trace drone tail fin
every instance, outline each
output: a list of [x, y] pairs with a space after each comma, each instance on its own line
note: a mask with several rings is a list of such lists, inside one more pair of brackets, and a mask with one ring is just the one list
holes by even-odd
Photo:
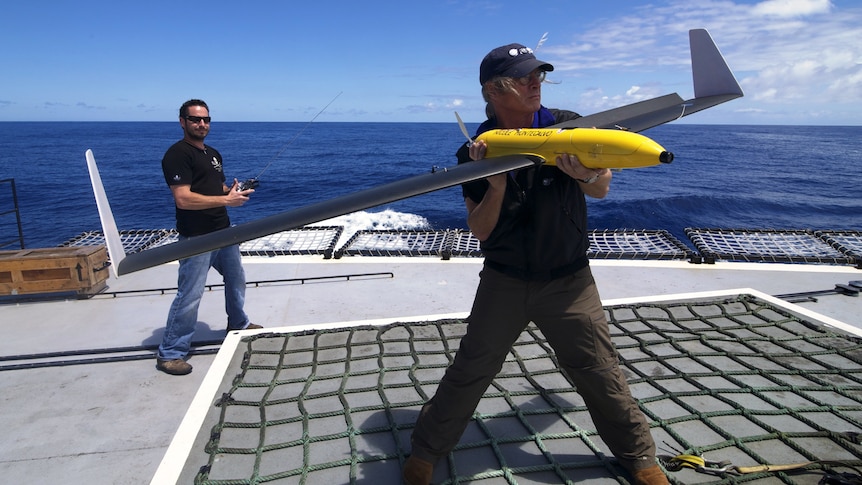
[[100, 219], [111, 263], [111, 270], [115, 278], [119, 276], [117, 270], [120, 263], [126, 256], [115, 220], [103, 186], [92, 150], [88, 149], [85, 153], [85, 156], [96, 201]]

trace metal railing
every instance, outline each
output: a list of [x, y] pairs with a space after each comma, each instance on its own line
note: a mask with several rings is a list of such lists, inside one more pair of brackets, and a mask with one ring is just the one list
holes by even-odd
[[[0, 212], [0, 218], [13, 214], [15, 215], [18, 235], [17, 239], [11, 239], [7, 241], [0, 241], [0, 249], [18, 243], [21, 249], [25, 248], [19, 208], [15, 183], [13, 178], [0, 180], [0, 184], [8, 183], [10, 185], [13, 205], [13, 209]], [[7, 237], [3, 234], [0, 234], [0, 237]]]

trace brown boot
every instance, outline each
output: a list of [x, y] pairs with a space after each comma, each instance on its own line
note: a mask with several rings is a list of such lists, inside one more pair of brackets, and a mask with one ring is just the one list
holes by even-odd
[[182, 359], [165, 360], [163, 359], [157, 358], [156, 368], [161, 371], [171, 375], [186, 375], [192, 372], [192, 366]]
[[658, 465], [654, 465], [651, 467], [632, 471], [633, 481], [634, 485], [669, 485], [666, 475], [664, 473]]
[[411, 455], [406, 461], [402, 472], [402, 476], [405, 483], [409, 485], [430, 485], [433, 472], [434, 465], [427, 461]]

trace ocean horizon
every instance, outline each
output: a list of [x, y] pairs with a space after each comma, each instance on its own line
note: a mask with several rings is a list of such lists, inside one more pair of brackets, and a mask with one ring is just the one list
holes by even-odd
[[[589, 199], [589, 229], [634, 229], [665, 230], [683, 240], [685, 228], [861, 230], [862, 222], [858, 182], [862, 167], [862, 126], [730, 125], [670, 124], [642, 132], [676, 155], [672, 164], [617, 171], [606, 199]], [[172, 197], [162, 177], [160, 162], [165, 150], [183, 135], [177, 121], [69, 122], [0, 122], [0, 180], [14, 179], [26, 248], [55, 246], [86, 231], [101, 229], [83, 154], [92, 148], [120, 230], [174, 228], [174, 210]], [[454, 153], [464, 139], [456, 123], [342, 122], [234, 122], [214, 122], [207, 143], [222, 152], [227, 177], [241, 180], [259, 176], [261, 185], [246, 206], [229, 210], [233, 224], [238, 224], [455, 164]], [[374, 208], [339, 219], [348, 232], [360, 229], [465, 229], [465, 206], [458, 186]], [[0, 241], [17, 240], [17, 228], [9, 185], [0, 183]], [[478, 124], [468, 123], [471, 133]]]

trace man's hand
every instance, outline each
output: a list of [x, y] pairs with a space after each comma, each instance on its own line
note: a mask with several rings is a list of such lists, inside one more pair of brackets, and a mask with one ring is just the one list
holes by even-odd
[[609, 170], [607, 169], [596, 169], [588, 168], [582, 165], [576, 155], [570, 154], [563, 154], [556, 157], [556, 164], [558, 168], [571, 177], [580, 181], [592, 179], [594, 177], [598, 175], [600, 177]]
[[[473, 143], [469, 148], [469, 155], [472, 160], [479, 160], [485, 158], [487, 148], [487, 144], [484, 140], [480, 140]], [[486, 179], [490, 185], [492, 190], [497, 190], [504, 191], [507, 182], [506, 173], [502, 173], [488, 177]]]
[[230, 187], [225, 195], [225, 205], [229, 207], [239, 207], [249, 200], [249, 195], [255, 192], [254, 188], [242, 191], [238, 190], [239, 183], [237, 179], [234, 179], [233, 185]]
[[609, 190], [609, 186], [612, 176], [612, 172], [606, 168], [598, 169], [594, 169], [583, 166], [575, 154], [563, 154], [556, 157], [556, 167], [580, 183], [581, 188], [586, 195], [596, 198], [602, 198], [606, 196]]

